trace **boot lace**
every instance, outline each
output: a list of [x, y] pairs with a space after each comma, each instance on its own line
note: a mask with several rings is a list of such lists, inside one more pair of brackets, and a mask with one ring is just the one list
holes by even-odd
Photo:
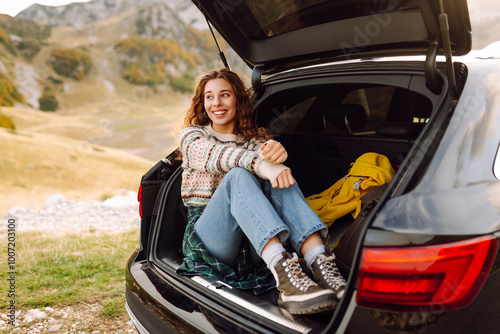
[[289, 280], [293, 286], [301, 291], [306, 291], [312, 286], [318, 285], [304, 273], [298, 261], [298, 257], [296, 253], [293, 253], [293, 257], [290, 259], [286, 259], [283, 264], [284, 270]]
[[320, 254], [317, 260], [322, 274], [325, 280], [328, 284], [336, 289], [346, 286], [346, 282], [345, 280], [339, 271], [334, 261], [335, 257], [332, 255], [327, 256], [323, 254]]

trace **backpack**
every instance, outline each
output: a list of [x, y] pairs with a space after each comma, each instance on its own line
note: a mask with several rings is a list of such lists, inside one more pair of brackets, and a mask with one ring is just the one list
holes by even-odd
[[389, 160], [386, 156], [376, 153], [369, 152], [362, 155], [353, 163], [351, 168], [346, 176], [338, 180], [334, 185], [320, 193], [306, 198], [307, 203], [325, 224], [329, 227], [338, 219], [350, 213], [355, 219], [361, 211], [362, 204], [361, 197], [371, 190], [392, 180], [395, 172]]

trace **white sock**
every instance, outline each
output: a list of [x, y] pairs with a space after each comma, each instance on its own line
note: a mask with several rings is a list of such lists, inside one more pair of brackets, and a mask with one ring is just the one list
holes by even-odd
[[262, 258], [265, 262], [268, 268], [270, 269], [274, 268], [274, 267], [278, 261], [278, 260], [282, 258], [282, 252], [285, 251], [284, 246], [280, 243], [276, 243], [271, 245], [270, 245], [263, 251], [261, 256]]
[[317, 257], [318, 255], [325, 252], [325, 246], [323, 245], [318, 245], [314, 247], [305, 254], [304, 253], [304, 258], [306, 262], [308, 268], [311, 268], [311, 266], [314, 261]]

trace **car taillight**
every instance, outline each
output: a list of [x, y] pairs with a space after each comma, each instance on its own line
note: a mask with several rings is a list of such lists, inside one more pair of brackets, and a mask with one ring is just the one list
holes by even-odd
[[363, 249], [357, 289], [357, 304], [382, 309], [401, 311], [439, 311], [460, 308], [469, 304], [477, 294], [485, 279], [492, 265], [497, 246], [497, 239], [492, 236], [481, 237], [453, 243], [414, 247], [367, 247]]
[[139, 188], [138, 193], [139, 211], [140, 217], [143, 218], [143, 210], [142, 195], [143, 187], [142, 184]]

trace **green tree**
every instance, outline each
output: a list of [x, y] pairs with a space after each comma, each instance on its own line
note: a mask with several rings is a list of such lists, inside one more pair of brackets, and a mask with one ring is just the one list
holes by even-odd
[[45, 87], [44, 91], [42, 95], [38, 100], [39, 104], [39, 109], [43, 111], [55, 111], [58, 109], [59, 105], [58, 101], [56, 97], [50, 90], [48, 87]]

